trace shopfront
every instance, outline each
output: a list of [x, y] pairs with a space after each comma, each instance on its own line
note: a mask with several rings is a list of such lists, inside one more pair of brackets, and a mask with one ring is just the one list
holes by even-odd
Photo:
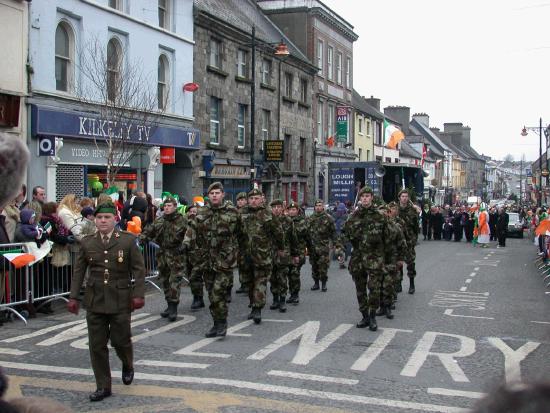
[[[160, 154], [161, 148], [176, 148], [178, 156], [187, 158], [190, 162], [192, 152], [200, 148], [200, 131], [191, 127], [163, 124], [161, 119], [155, 125], [145, 124], [125, 123], [121, 125], [98, 117], [87, 112], [63, 111], [53, 108], [31, 105], [31, 135], [29, 144], [33, 157], [29, 170], [29, 186], [41, 185], [45, 187], [48, 200], [59, 200], [68, 193], [74, 193], [78, 196], [96, 196], [109, 186], [109, 171], [112, 185], [124, 193], [124, 199], [134, 190], [142, 190], [158, 198], [163, 190], [163, 171]], [[186, 167], [179, 179], [191, 181], [192, 170]]]
[[236, 195], [240, 192], [249, 192], [251, 188], [250, 183], [250, 167], [246, 161], [236, 160], [230, 160], [230, 165], [226, 159], [215, 160], [212, 170], [208, 176], [203, 177], [203, 193], [206, 194], [208, 186], [212, 183], [218, 181], [224, 185], [225, 199], [232, 201], [234, 204], [236, 201]]

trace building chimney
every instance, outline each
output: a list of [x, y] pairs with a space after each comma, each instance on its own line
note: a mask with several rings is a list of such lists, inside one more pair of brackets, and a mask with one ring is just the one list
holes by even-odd
[[413, 114], [413, 119], [414, 119], [419, 123], [429, 128], [429, 115], [425, 113], [417, 113]]
[[380, 111], [380, 99], [378, 98], [374, 98], [371, 94], [371, 97], [365, 99], [369, 105], [373, 106], [375, 108], [379, 111]]
[[384, 109], [384, 114], [390, 117], [396, 121], [401, 124], [402, 130], [406, 135], [410, 134], [409, 124], [410, 122], [410, 108], [405, 106], [390, 106], [385, 108]]

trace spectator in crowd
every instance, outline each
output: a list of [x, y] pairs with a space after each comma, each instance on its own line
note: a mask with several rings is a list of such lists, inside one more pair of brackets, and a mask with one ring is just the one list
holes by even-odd
[[[131, 213], [134, 208], [134, 203], [136, 199], [141, 198], [145, 201], [145, 205], [147, 205], [146, 197], [145, 193], [138, 191], [132, 193], [133, 194], [131, 198], [124, 203], [124, 206], [120, 215], [121, 216], [120, 221], [120, 228], [124, 230], [126, 229], [126, 225], [129, 220], [131, 220], [132, 216], [140, 216], [138, 215], [131, 215]], [[142, 218], [142, 223], [144, 220], [144, 216], [139, 218]], [[138, 199], [138, 205], [140, 202]], [[145, 211], [143, 209], [143, 214]]]
[[491, 207], [489, 211], [489, 221], [490, 237], [490, 241], [498, 240], [497, 239], [496, 231], [497, 213], [495, 207]]
[[422, 228], [423, 240], [431, 240], [431, 235], [429, 234], [430, 220], [430, 207], [428, 203], [425, 203], [422, 210], [421, 215], [421, 222]]
[[30, 209], [23, 209], [20, 214], [20, 221], [17, 225], [14, 237], [14, 241], [18, 243], [30, 242], [35, 241], [39, 245], [45, 240], [46, 236], [43, 230], [36, 221], [36, 215], [34, 211]]
[[15, 235], [15, 230], [17, 225], [20, 221], [20, 210], [18, 205], [22, 203], [22, 199], [23, 187], [20, 194], [15, 198], [7, 205], [4, 208], [3, 212], [0, 213], [5, 217], [5, 227], [9, 238], [12, 243]]
[[433, 240], [441, 240], [441, 236], [443, 228], [444, 223], [444, 219], [439, 207], [436, 206], [432, 207], [430, 219], [431, 232], [433, 232]]
[[124, 208], [124, 193], [123, 191], [119, 191], [118, 194], [118, 198], [114, 203], [116, 207], [119, 216], [120, 215], [121, 215]]
[[95, 223], [94, 210], [92, 207], [86, 207], [81, 210], [82, 220], [82, 226], [80, 235], [81, 239], [86, 236], [95, 234], [97, 230]]
[[94, 206], [94, 202], [91, 198], [87, 197], [82, 197], [80, 200], [79, 205], [81, 210], [87, 207], [89, 207], [93, 208]]
[[46, 202], [46, 193], [45, 189], [41, 186], [35, 186], [32, 191], [32, 201], [35, 201], [42, 205]]
[[80, 212], [81, 210], [80, 206], [76, 203], [76, 196], [73, 194], [67, 194], [61, 201], [57, 209], [57, 213], [60, 220], [65, 227], [77, 238], [79, 238], [81, 229], [82, 221]]
[[145, 218], [145, 222], [144, 227], [151, 224], [156, 218], [158, 208], [154, 205], [153, 200], [151, 194], [147, 193], [146, 195], [147, 205], [147, 210]]
[[499, 209], [496, 227], [498, 242], [497, 248], [501, 248], [505, 247], [507, 232], [509, 221], [509, 216], [506, 212], [505, 208], [502, 205]]

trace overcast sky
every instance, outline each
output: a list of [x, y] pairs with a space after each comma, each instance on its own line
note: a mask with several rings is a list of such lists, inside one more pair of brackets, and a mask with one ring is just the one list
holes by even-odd
[[460, 122], [471, 127], [471, 144], [478, 152], [500, 159], [511, 153], [517, 161], [524, 153], [527, 160], [536, 160], [539, 152], [539, 136], [532, 131], [526, 138], [520, 135], [523, 126], [538, 126], [540, 116], [546, 126], [550, 121], [550, 0], [321, 0], [354, 26], [359, 38], [354, 45], [354, 87], [361, 95], [380, 97], [382, 107], [393, 105], [410, 106], [411, 113], [424, 112], [430, 114], [430, 126], [442, 128], [444, 122]]

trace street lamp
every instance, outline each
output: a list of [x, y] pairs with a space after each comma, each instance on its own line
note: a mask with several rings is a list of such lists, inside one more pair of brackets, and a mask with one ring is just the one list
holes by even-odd
[[[548, 177], [549, 173], [548, 168], [548, 152], [547, 154], [548, 146], [548, 139], [550, 135], [550, 125], [543, 131], [543, 123], [542, 118], [539, 118], [539, 127], [528, 127], [524, 126], [521, 133], [521, 136], [527, 136], [529, 131], [535, 131], [539, 136], [539, 195], [537, 205], [540, 207], [542, 204], [542, 177], [545, 176], [547, 185], [548, 185]], [[542, 163], [542, 140], [543, 132], [546, 139], [546, 166], [543, 172]]]
[[[270, 46], [277, 45], [273, 54], [278, 57], [287, 57], [290, 53], [286, 44], [282, 40], [278, 43], [270, 43], [259, 41], [256, 37], [256, 31], [255, 26], [252, 26], [251, 41], [251, 66], [252, 70], [251, 79], [251, 131], [250, 152], [251, 150], [250, 159], [250, 180], [252, 185], [255, 177], [255, 121], [255, 112], [256, 100], [255, 96], [256, 88], [256, 50], [257, 42], [261, 44]], [[279, 74], [279, 86], [280, 84], [280, 72]]]

